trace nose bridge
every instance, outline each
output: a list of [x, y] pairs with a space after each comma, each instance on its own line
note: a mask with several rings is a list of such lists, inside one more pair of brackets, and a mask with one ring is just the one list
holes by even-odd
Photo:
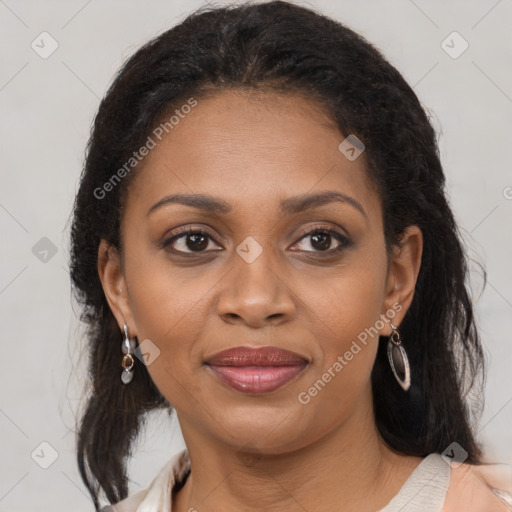
[[231, 270], [228, 274], [218, 305], [219, 313], [225, 319], [242, 319], [248, 324], [255, 326], [268, 321], [289, 316], [293, 310], [293, 302], [287, 287], [280, 275], [278, 268], [280, 263], [275, 256], [269, 239], [264, 240], [260, 237], [259, 241], [250, 236], [237, 246], [232, 256]]

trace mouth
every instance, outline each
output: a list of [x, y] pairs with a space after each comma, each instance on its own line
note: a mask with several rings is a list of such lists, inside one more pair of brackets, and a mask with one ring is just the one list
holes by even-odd
[[257, 394], [273, 391], [283, 386], [292, 380], [304, 370], [308, 364], [308, 360], [295, 353], [275, 347], [269, 347], [253, 348], [240, 346], [217, 353], [208, 359], [205, 364], [211, 369], [213, 374], [230, 387], [241, 392]]

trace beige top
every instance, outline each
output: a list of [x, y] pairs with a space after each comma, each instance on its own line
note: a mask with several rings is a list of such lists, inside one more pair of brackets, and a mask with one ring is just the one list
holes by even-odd
[[[512, 467], [507, 465], [473, 466], [466, 464], [451, 467], [440, 454], [432, 453], [423, 459], [411, 474], [395, 497], [383, 508], [376, 512], [512, 512]], [[162, 468], [147, 488], [113, 505], [104, 507], [101, 512], [172, 512], [172, 492], [176, 483], [181, 483], [191, 470], [191, 466], [188, 451], [184, 449], [172, 457]]]

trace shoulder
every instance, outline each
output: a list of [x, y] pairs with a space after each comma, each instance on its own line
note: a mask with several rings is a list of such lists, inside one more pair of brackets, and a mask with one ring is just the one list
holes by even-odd
[[100, 512], [135, 512], [140, 504], [143, 500], [147, 493], [146, 489], [136, 493], [121, 501], [114, 505], [107, 506], [102, 508]]
[[505, 464], [495, 464], [473, 465], [464, 463], [464, 464], [451, 466], [450, 483], [442, 512], [457, 512], [461, 510], [465, 512], [507, 512], [512, 510], [512, 467]]
[[190, 460], [188, 455], [188, 451], [184, 449], [172, 457], [161, 469], [151, 482], [147, 488], [138, 492], [115, 504], [103, 508], [101, 512], [140, 512], [148, 510], [160, 510], [163, 505], [163, 510], [171, 511], [172, 492], [175, 484], [181, 483], [191, 468]]

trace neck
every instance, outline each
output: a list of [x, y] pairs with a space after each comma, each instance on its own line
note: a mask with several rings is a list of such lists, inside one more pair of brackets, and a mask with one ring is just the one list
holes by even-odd
[[180, 418], [183, 432], [191, 462], [192, 471], [183, 488], [176, 494], [172, 512], [200, 511], [209, 512], [221, 510], [227, 512], [254, 509], [264, 512], [317, 510], [374, 511], [384, 507], [397, 492], [421, 459], [397, 455], [388, 448], [379, 436], [371, 407], [360, 405], [356, 411], [342, 424], [314, 442], [300, 449], [281, 454], [255, 454], [246, 453], [245, 457], [230, 445], [203, 436]]

